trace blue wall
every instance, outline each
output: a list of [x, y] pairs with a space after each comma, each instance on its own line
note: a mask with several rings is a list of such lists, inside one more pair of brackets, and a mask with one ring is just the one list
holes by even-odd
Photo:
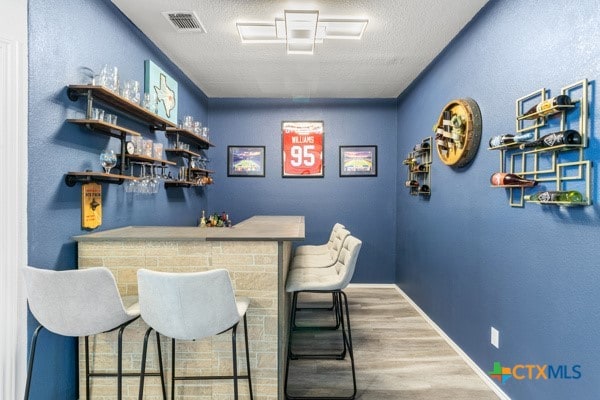
[[[322, 243], [326, 241], [335, 221], [345, 224], [352, 233], [364, 242], [353, 282], [393, 282], [395, 267], [395, 214], [396, 102], [388, 100], [312, 100], [306, 104], [283, 100], [246, 99], [242, 100], [210, 99], [209, 124], [211, 128], [211, 140], [217, 147], [211, 151], [211, 168], [215, 169], [215, 185], [210, 189], [210, 212], [228, 211], [234, 223], [253, 215], [269, 214], [302, 215], [306, 217], [306, 243]], [[285, 120], [324, 120], [325, 178], [281, 178], [281, 122]], [[266, 178], [227, 177], [227, 145], [266, 145]], [[378, 145], [378, 177], [339, 178], [339, 145]]]
[[[86, 83], [85, 68], [98, 69], [105, 63], [119, 66], [122, 80], [133, 79], [143, 82], [144, 59], [152, 59], [179, 82], [179, 115], [191, 114], [205, 122], [207, 117], [206, 96], [195, 86], [108, 1], [65, 1], [29, 0], [29, 185], [28, 228], [29, 236], [28, 263], [33, 266], [52, 269], [69, 269], [77, 267], [76, 246], [71, 236], [86, 233], [81, 228], [81, 185], [70, 188], [64, 184], [64, 175], [67, 171], [102, 170], [97, 157], [104, 148], [119, 149], [119, 141], [65, 122], [66, 118], [82, 117], [85, 105], [84, 101], [72, 102], [66, 97], [67, 84]], [[206, 207], [206, 195], [203, 189], [161, 189], [157, 195], [125, 194], [123, 186], [104, 184], [103, 189], [103, 224], [100, 230], [130, 225], [194, 225], [200, 209]], [[34, 375], [32, 399], [75, 399], [77, 390], [77, 373], [75, 341], [47, 334], [42, 335]], [[119, 124], [147, 133], [147, 128], [120, 117]], [[166, 145], [166, 137], [161, 132], [147, 136]], [[29, 320], [30, 335], [35, 326], [35, 321]]]
[[[446, 49], [415, 84], [400, 99], [398, 109], [398, 154], [405, 155], [421, 137], [428, 136], [444, 105], [454, 98], [472, 97], [479, 103], [483, 117], [483, 139], [477, 156], [469, 167], [456, 171], [442, 164], [436, 155], [432, 169], [432, 196], [429, 202], [412, 198], [401, 185], [402, 173], [398, 177], [397, 232], [397, 284], [485, 371], [491, 371], [495, 360], [506, 366], [525, 364], [581, 365], [582, 379], [536, 381], [509, 379], [501, 388], [514, 399], [590, 399], [600, 397], [600, 383], [598, 335], [600, 331], [600, 220], [597, 190], [593, 191], [594, 206], [568, 209], [527, 204], [522, 208], [510, 208], [506, 190], [490, 188], [489, 178], [499, 167], [499, 153], [487, 150], [487, 140], [494, 135], [514, 132], [515, 100], [543, 87], [549, 88], [555, 96], [561, 87], [585, 78], [592, 80], [590, 132], [591, 139], [585, 158], [595, 160], [599, 157], [596, 84], [600, 71], [600, 10], [598, 1], [561, 2], [505, 0], [491, 2], [471, 25]], [[490, 325], [500, 330], [500, 350], [490, 346]], [[593, 176], [598, 177], [597, 165], [593, 166]], [[398, 170], [405, 168], [398, 157]]]

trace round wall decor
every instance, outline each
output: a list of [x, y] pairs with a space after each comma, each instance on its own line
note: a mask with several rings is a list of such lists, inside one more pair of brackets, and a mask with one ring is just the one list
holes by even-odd
[[466, 166], [474, 157], [478, 150], [481, 138], [482, 125], [481, 114], [478, 104], [470, 98], [452, 100], [444, 107], [434, 128], [436, 149], [439, 157], [442, 162], [447, 165], [458, 168]]

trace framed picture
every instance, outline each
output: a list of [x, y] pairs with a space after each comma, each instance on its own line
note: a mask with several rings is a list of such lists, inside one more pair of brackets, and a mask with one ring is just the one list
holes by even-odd
[[178, 103], [178, 85], [176, 81], [150, 60], [145, 60], [144, 65], [144, 93], [156, 94], [158, 105], [158, 115], [177, 125]]
[[250, 177], [265, 177], [265, 146], [228, 146], [228, 155], [227, 159], [228, 171], [228, 176]]
[[282, 177], [324, 177], [324, 172], [323, 145], [324, 125], [322, 121], [292, 121], [288, 122], [284, 121], [282, 124]]
[[339, 149], [340, 153], [339, 158], [339, 173], [340, 177], [373, 176], [377, 176], [377, 146], [373, 145], [369, 145], [367, 146], [340, 146]]

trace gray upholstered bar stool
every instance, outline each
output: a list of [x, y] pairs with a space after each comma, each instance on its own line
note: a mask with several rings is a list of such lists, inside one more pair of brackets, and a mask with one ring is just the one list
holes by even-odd
[[325, 254], [329, 252], [333, 243], [335, 236], [337, 230], [345, 228], [345, 226], [339, 223], [335, 223], [333, 227], [331, 232], [327, 243], [320, 245], [303, 245], [299, 246], [295, 249], [294, 256], [303, 255], [316, 255]]
[[[286, 291], [292, 294], [292, 302], [291, 306], [285, 379], [285, 394], [287, 399], [305, 399], [309, 398], [316, 399], [354, 399], [356, 392], [356, 381], [351, 331], [347, 297], [343, 290], [351, 281], [362, 244], [361, 240], [349, 235], [345, 240], [335, 265], [327, 268], [306, 268], [291, 270], [287, 278]], [[297, 302], [298, 294], [303, 292], [320, 293], [332, 293], [334, 297], [334, 310], [337, 318], [341, 323], [342, 342], [344, 347], [342, 353], [326, 354], [315, 354], [309, 353], [299, 354], [292, 351], [293, 332], [302, 329], [310, 329], [321, 330], [321, 327], [297, 327], [296, 322]], [[353, 385], [353, 391], [350, 396], [340, 397], [332, 396], [314, 397], [291, 396], [288, 391], [288, 382], [290, 361], [301, 359], [345, 359], [346, 353], [350, 357]], [[317, 334], [314, 339], [319, 339]]]
[[[228, 271], [223, 268], [204, 272], [184, 273], [176, 273], [160, 272], [142, 269], [138, 271], [138, 293], [142, 319], [149, 325], [143, 345], [139, 399], [143, 399], [144, 377], [148, 337], [152, 330], [172, 339], [171, 400], [175, 399], [175, 380], [200, 380], [233, 379], [234, 398], [238, 400], [238, 379], [248, 379], [250, 398], [253, 399], [251, 379], [246, 312], [250, 302], [249, 298], [235, 296]], [[197, 340], [223, 333], [230, 330], [232, 335], [233, 376], [176, 376], [175, 371], [176, 361], [175, 340]], [[237, 327], [242, 318], [244, 323], [247, 375], [238, 375], [236, 335]]]
[[[42, 328], [59, 335], [74, 337], [85, 337], [86, 393], [86, 399], [90, 400], [90, 377], [117, 377], [117, 387], [118, 399], [122, 399], [122, 377], [127, 376], [139, 376], [139, 373], [122, 373], [122, 339], [124, 328], [141, 316], [137, 302], [128, 308], [124, 307], [113, 274], [106, 268], [102, 267], [79, 270], [56, 271], [25, 267], [21, 270], [24, 277], [30, 310], [40, 324], [34, 332], [31, 345], [25, 394], [25, 400], [28, 400], [29, 396], [33, 365], [38, 336]], [[89, 363], [89, 336], [118, 330], [117, 373], [98, 373], [90, 372]], [[152, 373], [153, 376], [161, 375], [163, 398], [166, 399], [160, 347], [160, 342], [157, 341], [159, 359], [160, 373]]]

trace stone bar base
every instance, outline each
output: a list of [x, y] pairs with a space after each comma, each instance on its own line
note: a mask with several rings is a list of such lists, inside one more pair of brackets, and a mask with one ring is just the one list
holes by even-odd
[[[250, 297], [251, 304], [247, 313], [252, 380], [255, 399], [274, 400], [282, 398], [287, 322], [288, 301], [284, 288], [291, 252], [291, 242], [282, 240], [250, 241], [136, 240], [80, 240], [78, 244], [79, 269], [102, 266], [109, 268], [115, 276], [122, 297], [137, 296], [137, 270], [141, 268], [171, 272], [191, 272], [222, 268], [229, 270], [236, 295]], [[176, 349], [177, 374], [227, 375], [232, 373], [231, 333], [227, 332], [213, 338], [197, 341], [178, 341]], [[233, 382], [229, 380], [209, 381], [177, 381], [175, 393], [177, 399], [214, 400], [233, 399]], [[116, 371], [117, 355], [117, 332], [110, 332], [90, 338], [91, 358], [91, 371]], [[140, 318], [124, 330], [123, 372], [140, 372], [143, 337], [147, 326]], [[91, 397], [95, 400], [117, 399], [116, 378], [93, 378]], [[167, 395], [170, 399], [171, 353], [171, 341], [163, 337], [161, 341], [163, 362], [166, 374]], [[246, 367], [243, 322], [239, 323], [237, 332], [238, 372], [245, 375]], [[144, 392], [144, 399], [162, 399], [159, 377], [147, 377]], [[139, 377], [124, 377], [123, 382], [123, 399], [138, 399]], [[80, 398], [85, 400], [85, 371], [83, 339], [81, 339], [79, 355], [80, 385]], [[148, 350], [147, 371], [158, 371], [155, 337], [153, 333]], [[248, 399], [247, 380], [239, 380], [240, 399]]]

